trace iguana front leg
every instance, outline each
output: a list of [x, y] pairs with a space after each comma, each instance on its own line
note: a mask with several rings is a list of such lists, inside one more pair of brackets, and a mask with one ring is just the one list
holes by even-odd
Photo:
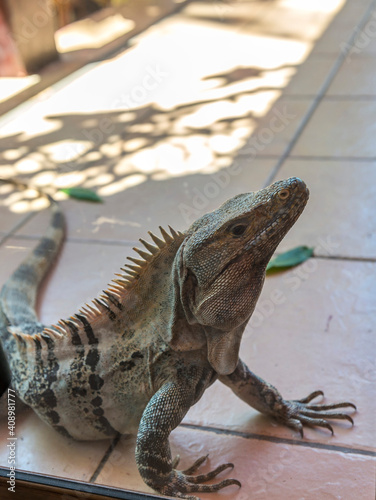
[[248, 404], [262, 413], [272, 416], [281, 422], [299, 431], [303, 438], [303, 424], [325, 427], [333, 433], [333, 429], [326, 419], [338, 419], [347, 420], [353, 424], [353, 420], [347, 413], [329, 411], [341, 408], [351, 407], [356, 410], [356, 406], [349, 402], [343, 402], [334, 404], [322, 405], [312, 405], [308, 404], [316, 397], [323, 394], [323, 391], [315, 391], [305, 398], [298, 400], [284, 400], [277, 389], [251, 372], [247, 366], [239, 359], [237, 367], [233, 373], [229, 375], [218, 377], [221, 381], [232, 389], [235, 394]]
[[178, 426], [190, 407], [195, 401], [195, 397], [189, 384], [169, 382], [164, 385], [152, 398], [145, 409], [138, 430], [136, 450], [136, 460], [140, 474], [146, 483], [160, 494], [193, 500], [198, 500], [197, 497], [188, 495], [194, 492], [213, 492], [234, 484], [240, 486], [239, 480], [227, 479], [215, 484], [208, 485], [202, 484], [212, 479], [227, 468], [233, 468], [233, 464], [227, 463], [206, 474], [198, 475], [193, 475], [205, 460], [206, 456], [199, 458], [190, 468], [183, 471], [176, 470], [178, 459], [172, 460], [168, 439], [172, 430]]

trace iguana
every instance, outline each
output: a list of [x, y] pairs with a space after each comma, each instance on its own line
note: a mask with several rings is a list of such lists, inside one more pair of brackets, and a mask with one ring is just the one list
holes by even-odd
[[306, 184], [297, 177], [273, 183], [257, 192], [237, 195], [224, 203], [218, 209], [199, 218], [184, 232], [160, 228], [161, 238], [149, 232], [152, 243], [140, 239], [145, 249], [134, 248], [140, 258], [128, 257], [132, 264], [127, 264], [100, 297], [69, 318], [47, 328], [37, 320], [35, 302], [38, 288], [60, 249], [64, 235], [64, 217], [58, 204], [51, 199], [52, 221], [45, 236], [4, 285], [0, 295], [0, 325], [1, 341], [9, 363], [13, 387], [19, 397], [53, 428], [67, 436], [83, 440], [100, 439], [120, 434], [137, 433], [136, 460], [143, 481], [160, 494], [194, 500], [193, 492], [213, 492], [230, 485], [241, 485], [236, 479], [226, 479], [216, 484], [203, 484], [234, 464], [227, 463], [206, 474], [194, 475], [206, 457], [199, 458], [187, 471], [176, 470], [178, 459], [172, 460], [168, 436], [180, 423], [188, 411], [201, 397], [206, 389], [218, 379], [250, 406], [296, 429], [303, 435], [303, 423], [332, 429], [326, 418], [354, 420], [346, 413], [329, 411], [355, 405], [348, 402], [325, 405], [309, 404], [322, 391], [316, 391], [301, 400], [284, 400], [277, 389], [253, 374], [239, 357], [241, 337], [258, 299], [263, 285], [266, 265], [279, 243], [303, 211], [309, 196]]

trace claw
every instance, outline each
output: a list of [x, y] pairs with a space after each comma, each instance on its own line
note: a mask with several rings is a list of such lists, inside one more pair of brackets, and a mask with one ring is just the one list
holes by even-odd
[[180, 455], [176, 455], [172, 462], [172, 469], [176, 469], [180, 461]]
[[[190, 484], [191, 488], [195, 488], [190, 490], [191, 491], [203, 493], [207, 493], [219, 491], [221, 489], [228, 486], [235, 485], [241, 487], [241, 483], [235, 479], [226, 479], [219, 483], [212, 485], [196, 485]], [[199, 497], [188, 495], [184, 492], [174, 491], [173, 496], [178, 498], [182, 498], [186, 500], [200, 500]]]
[[351, 416], [348, 415], [343, 413], [331, 413], [328, 411], [324, 411], [322, 412], [318, 411], [314, 411], [310, 408], [312, 407], [307, 407], [307, 409], [301, 411], [301, 414], [308, 417], [315, 418], [325, 417], [329, 418], [347, 420], [354, 426], [354, 422]]
[[[241, 483], [235, 479], [227, 479], [215, 484], [202, 484], [214, 478], [223, 471], [234, 466], [232, 463], [226, 463], [219, 466], [215, 469], [207, 473], [195, 476], [190, 474], [195, 472], [202, 464], [207, 459], [208, 455], [206, 455], [201, 457], [189, 468], [184, 471], [180, 471], [173, 469], [170, 476], [168, 484], [157, 490], [163, 494], [168, 495], [189, 500], [199, 500], [198, 497], [190, 495], [191, 493], [200, 492], [215, 492], [227, 486], [236, 485], [241, 487]], [[173, 461], [174, 466], [178, 461], [177, 456]]]
[[[208, 453], [207, 455], [203, 456], [196, 460], [192, 466], [188, 468], [183, 471], [180, 471], [185, 475], [190, 476], [195, 473], [198, 469], [207, 459], [209, 455]], [[175, 468], [177, 467], [172, 467]]]
[[324, 396], [324, 392], [320, 390], [318, 390], [313, 392], [306, 397], [302, 399], [298, 400], [295, 400], [295, 401], [303, 404], [307, 404], [308, 403], [314, 399], [319, 396]]
[[234, 464], [230, 463], [226, 463], [219, 466], [215, 469], [212, 471], [208, 473], [196, 476], [187, 476], [189, 477], [187, 479], [191, 482], [196, 484], [208, 481], [212, 479], [222, 472], [228, 468], [234, 468]]
[[357, 407], [353, 404], [349, 402], [342, 402], [344, 403], [339, 403], [324, 405], [309, 405], [308, 407], [309, 409], [321, 411], [322, 410], [328, 410], [342, 408], [350, 407], [354, 409], [355, 410], [357, 410]]
[[303, 439], [303, 424], [327, 428], [333, 435], [334, 433], [332, 426], [326, 419], [334, 419], [347, 420], [354, 426], [354, 420], [350, 415], [340, 412], [332, 412], [329, 410], [335, 410], [341, 408], [346, 408], [350, 407], [356, 411], [356, 407], [353, 403], [347, 402], [343, 402], [331, 404], [315, 404], [311, 405], [308, 403], [318, 396], [322, 396], [325, 394], [320, 390], [311, 393], [305, 399], [286, 401], [287, 408], [287, 412], [275, 415], [278, 419], [299, 432]]
[[218, 491], [223, 488], [228, 486], [235, 485], [241, 487], [241, 482], [235, 479], [226, 479], [218, 483], [210, 485], [199, 484], [195, 485], [194, 490], [194, 491], [201, 492], [213, 492]]
[[294, 418], [290, 418], [289, 420], [288, 418], [287, 425], [290, 427], [296, 430], [300, 433], [301, 438], [304, 438], [304, 431], [302, 423], [301, 424], [300, 420]]
[[302, 423], [306, 423], [307, 425], [318, 426], [326, 428], [330, 431], [332, 435], [334, 435], [334, 431], [332, 427], [326, 420], [322, 419], [312, 418], [308, 416], [305, 416], [301, 414], [299, 418]]

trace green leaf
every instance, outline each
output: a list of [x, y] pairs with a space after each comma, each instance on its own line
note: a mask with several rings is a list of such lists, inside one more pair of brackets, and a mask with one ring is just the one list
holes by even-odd
[[78, 187], [72, 187], [70, 188], [62, 188], [59, 190], [65, 193], [69, 196], [69, 197], [82, 200], [94, 202], [103, 202], [102, 198], [97, 195], [97, 193], [89, 189]]
[[266, 270], [268, 272], [272, 270], [273, 271], [283, 270], [297, 265], [305, 261], [310, 258], [313, 254], [314, 248], [305, 246], [298, 246], [273, 258], [268, 264]]

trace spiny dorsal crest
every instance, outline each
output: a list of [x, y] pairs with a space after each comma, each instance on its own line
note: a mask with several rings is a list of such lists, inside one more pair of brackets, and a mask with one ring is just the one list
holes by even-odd
[[93, 300], [92, 304], [87, 304], [80, 309], [78, 313], [66, 320], [61, 320], [50, 327], [44, 329], [42, 333], [30, 335], [21, 332], [19, 328], [10, 328], [9, 330], [20, 345], [24, 346], [28, 344], [41, 344], [41, 340], [50, 341], [57, 341], [68, 338], [74, 343], [80, 344], [82, 336], [78, 335], [79, 330], [84, 330], [87, 336], [89, 344], [98, 342], [93, 333], [93, 328], [98, 322], [117, 319], [114, 310], [121, 311], [123, 307], [123, 298], [139, 280], [157, 256], [174, 242], [180, 243], [185, 237], [184, 233], [178, 232], [169, 226], [170, 234], [160, 226], [161, 238], [148, 231], [153, 243], [148, 242], [140, 237], [140, 241], [147, 251], [134, 247], [133, 249], [141, 258], [127, 257], [133, 264], [126, 264], [121, 268], [122, 274], [116, 274], [117, 278], [113, 279], [101, 296]]
[[7, 328], [19, 345], [24, 346], [22, 347], [32, 346], [36, 344], [41, 344], [43, 339], [52, 340], [60, 340], [63, 336], [62, 332], [57, 329], [45, 328], [42, 332], [34, 334], [33, 335], [23, 332], [21, 327], [17, 326], [11, 326]]
[[[122, 274], [116, 274], [119, 278], [113, 279], [108, 288], [107, 292], [113, 293], [121, 298], [121, 294], [126, 288], [128, 291], [141, 276], [163, 249], [170, 245], [176, 241], [180, 241], [184, 234], [180, 232], [176, 232], [170, 225], [169, 227], [171, 234], [170, 234], [160, 226], [159, 228], [163, 239], [160, 238], [150, 231], [148, 233], [153, 241], [154, 245], [141, 238], [139, 240], [148, 252], [133, 246], [133, 250], [142, 258], [126, 257], [135, 265], [126, 264], [121, 268]], [[100, 297], [107, 302], [110, 300], [107, 293], [104, 292], [105, 296]]]

